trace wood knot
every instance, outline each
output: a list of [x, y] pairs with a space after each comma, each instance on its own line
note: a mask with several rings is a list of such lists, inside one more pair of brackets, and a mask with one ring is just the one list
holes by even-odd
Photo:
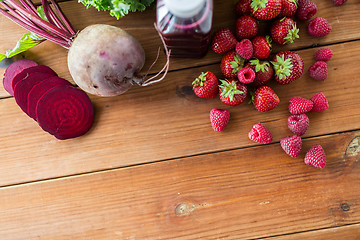
[[350, 205], [347, 203], [342, 203], [341, 202], [340, 207], [343, 211], [349, 211], [350, 209]]
[[349, 144], [348, 145], [346, 151], [346, 155], [352, 157], [357, 156], [360, 152], [360, 136], [356, 136], [358, 137], [353, 138]]
[[178, 216], [185, 216], [190, 214], [194, 211], [196, 207], [195, 204], [189, 203], [182, 203], [178, 204], [175, 208], [175, 214]]
[[198, 100], [198, 99], [193, 90], [192, 86], [185, 86], [179, 87], [181, 86], [176, 86], [176, 94], [180, 97], [188, 99]]

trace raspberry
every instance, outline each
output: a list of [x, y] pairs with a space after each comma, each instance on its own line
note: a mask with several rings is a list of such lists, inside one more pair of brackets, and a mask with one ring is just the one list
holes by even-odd
[[280, 140], [280, 142], [281, 146], [286, 153], [290, 156], [294, 158], [298, 156], [300, 153], [302, 145], [302, 141], [300, 136], [295, 135], [293, 136], [284, 138]]
[[238, 73], [238, 77], [239, 81], [245, 84], [253, 82], [255, 78], [255, 73], [253, 69], [249, 67], [245, 67], [245, 68], [240, 69]]
[[325, 61], [325, 62], [330, 60], [332, 58], [333, 54], [332, 50], [329, 48], [322, 48], [320, 49], [316, 52], [314, 56], [316, 61]]
[[322, 145], [313, 145], [308, 151], [305, 156], [304, 162], [308, 165], [311, 165], [318, 168], [324, 168], [326, 164], [326, 157], [324, 149], [320, 146]]
[[334, 5], [338, 6], [341, 5], [347, 1], [348, 0], [333, 0]]
[[254, 124], [251, 130], [248, 135], [249, 139], [259, 143], [267, 144], [272, 142], [272, 135], [270, 131], [263, 125], [261, 123], [258, 123]]
[[300, 114], [308, 112], [313, 108], [313, 102], [310, 100], [300, 97], [293, 97], [288, 101], [290, 102], [289, 106], [289, 110], [291, 114]]
[[308, 70], [308, 72], [311, 78], [316, 79], [314, 80], [322, 81], [326, 80], [326, 79], [328, 75], [327, 65], [326, 62], [322, 61], [316, 61]]
[[329, 108], [329, 105], [327, 100], [325, 96], [322, 92], [320, 92], [316, 94], [310, 99], [313, 103], [313, 109], [312, 107], [311, 112], [318, 112], [323, 111]]
[[248, 39], [244, 39], [242, 40], [236, 44], [236, 52], [243, 58], [248, 59], [252, 58], [253, 54], [253, 49], [252, 42]]
[[306, 114], [300, 114], [298, 115], [292, 115], [288, 117], [288, 126], [291, 131], [298, 136], [301, 136], [305, 134], [309, 126], [309, 119]]
[[332, 28], [331, 26], [326, 19], [320, 17], [316, 17], [309, 22], [308, 27], [307, 29], [309, 34], [314, 37], [323, 37], [327, 35], [331, 32]]
[[306, 21], [312, 18], [317, 12], [317, 5], [313, 2], [309, 0], [299, 0], [298, 4], [298, 8], [296, 14], [297, 19], [301, 21]]
[[230, 116], [230, 114], [228, 110], [219, 109], [213, 108], [210, 113], [210, 119], [212, 127], [214, 131], [219, 132], [223, 131], [227, 124], [229, 120]]

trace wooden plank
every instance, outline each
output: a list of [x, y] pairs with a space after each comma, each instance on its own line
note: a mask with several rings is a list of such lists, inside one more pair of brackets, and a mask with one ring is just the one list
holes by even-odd
[[[106, 12], [99, 12], [93, 8], [86, 10], [84, 6], [74, 1], [69, 1], [60, 4], [64, 11], [76, 29], [82, 29], [91, 24], [100, 23], [109, 24], [121, 27], [128, 31], [136, 37], [144, 47], [146, 53], [147, 59], [143, 72], [149, 67], [156, 55], [157, 49], [161, 44], [153, 25], [155, 18], [155, 11], [151, 8], [142, 13], [132, 13], [118, 21]], [[323, 1], [317, 0], [318, 10], [317, 16], [326, 17], [333, 27], [331, 34], [323, 38], [313, 38], [306, 33], [306, 23], [299, 23], [301, 39], [296, 40], [294, 44], [281, 49], [299, 49], [318, 44], [324, 45], [332, 43], [347, 41], [360, 38], [360, 33], [356, 30], [360, 28], [360, 3], [356, 0], [350, 0], [341, 7], [335, 7], [331, 1]], [[25, 57], [32, 59], [42, 64], [50, 65], [61, 76], [71, 81], [71, 78], [67, 68], [67, 51], [50, 42], [46, 42], [32, 49], [25, 54]], [[10, 48], [12, 48], [25, 31], [13, 23], [1, 16], [0, 18], [0, 52], [3, 52]], [[235, 21], [236, 17], [233, 10], [233, 1], [225, 1], [215, 0], [214, 24], [213, 29], [217, 29], [220, 27], [229, 27], [234, 30]], [[217, 55], [210, 51], [206, 57], [201, 59], [171, 59], [171, 69], [181, 69], [185, 68], [211, 64], [211, 63], [220, 62], [221, 55]], [[158, 71], [164, 63], [164, 58], [161, 58], [152, 72]], [[9, 95], [0, 87], [0, 97]], [[276, 52], [281, 48], [275, 46], [273, 51]], [[268, 26], [264, 31], [268, 31]], [[3, 69], [0, 73], [2, 75]]]
[[[57, 140], [39, 128], [36, 123], [25, 115], [16, 104], [13, 98], [0, 100], [0, 150], [1, 154], [0, 185], [4, 185], [74, 174], [174, 158], [256, 145], [246, 137], [255, 122], [262, 122], [271, 130], [275, 142], [292, 133], [287, 128], [288, 108], [288, 98], [295, 96], [309, 98], [321, 90], [329, 100], [330, 108], [324, 112], [308, 114], [310, 119], [310, 128], [304, 137], [308, 137], [359, 129], [360, 107], [358, 99], [358, 90], [360, 86], [357, 74], [357, 66], [349, 63], [349, 58], [356, 62], [360, 55], [359, 41], [331, 46], [335, 55], [329, 63], [329, 78], [324, 82], [318, 82], [309, 78], [306, 72], [299, 80], [287, 86], [281, 86], [274, 83], [271, 84], [281, 99], [279, 106], [273, 111], [266, 113], [258, 113], [252, 105], [245, 104], [235, 107], [227, 107], [218, 99], [205, 100], [195, 97], [190, 86], [193, 79], [202, 71], [210, 70], [219, 75], [219, 66], [215, 65], [169, 73], [168, 80], [145, 88], [135, 87], [122, 96], [111, 98], [92, 98], [96, 112], [94, 128], [86, 135], [79, 138], [63, 141]], [[210, 126], [209, 113], [213, 107], [229, 109], [231, 118], [226, 130], [221, 133], [215, 133]], [[299, 52], [304, 59], [306, 69], [312, 64], [315, 48]]]
[[299, 239], [304, 240], [339, 240], [337, 239], [355, 240], [360, 239], [360, 224], [352, 224], [354, 225], [349, 225], [340, 227], [324, 229], [319, 230], [315, 231], [303, 232], [305, 233], [292, 234], [284, 236], [266, 238], [263, 240], [295, 240]]
[[[0, 239], [21, 240], [114, 239], [247, 239], [268, 237], [352, 224], [359, 224], [360, 220], [359, 202], [360, 182], [359, 147], [360, 131], [357, 131], [303, 140], [303, 148], [299, 157], [294, 159], [287, 156], [278, 144], [274, 144], [193, 157], [108, 171], [28, 184], [0, 188]], [[318, 169], [305, 165], [303, 161], [306, 150], [315, 144], [320, 144], [325, 148], [328, 163], [324, 169]]]

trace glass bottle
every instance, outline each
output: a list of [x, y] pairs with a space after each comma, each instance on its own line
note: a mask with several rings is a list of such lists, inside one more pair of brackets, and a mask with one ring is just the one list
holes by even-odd
[[213, 9], [213, 0], [158, 0], [157, 3], [157, 20], [156, 18], [157, 25], [164, 39], [166, 44], [171, 51], [171, 56], [174, 57], [199, 58], [204, 56], [207, 52], [210, 38], [210, 32], [212, 27]]

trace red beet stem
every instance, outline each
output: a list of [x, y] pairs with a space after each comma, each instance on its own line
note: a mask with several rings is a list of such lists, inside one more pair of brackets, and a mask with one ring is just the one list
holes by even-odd
[[60, 6], [53, 0], [51, 0], [54, 9], [52, 9], [48, 1], [42, 0], [42, 3], [45, 14], [49, 21], [49, 23], [40, 17], [38, 15], [35, 7], [31, 0], [21, 0], [18, 2], [15, 0], [0, 0], [0, 4], [5, 7], [8, 11], [0, 8], [0, 13], [24, 28], [44, 38], [54, 42], [68, 49], [70, 48], [73, 39], [76, 34], [76, 32], [70, 23], [61, 10]]

